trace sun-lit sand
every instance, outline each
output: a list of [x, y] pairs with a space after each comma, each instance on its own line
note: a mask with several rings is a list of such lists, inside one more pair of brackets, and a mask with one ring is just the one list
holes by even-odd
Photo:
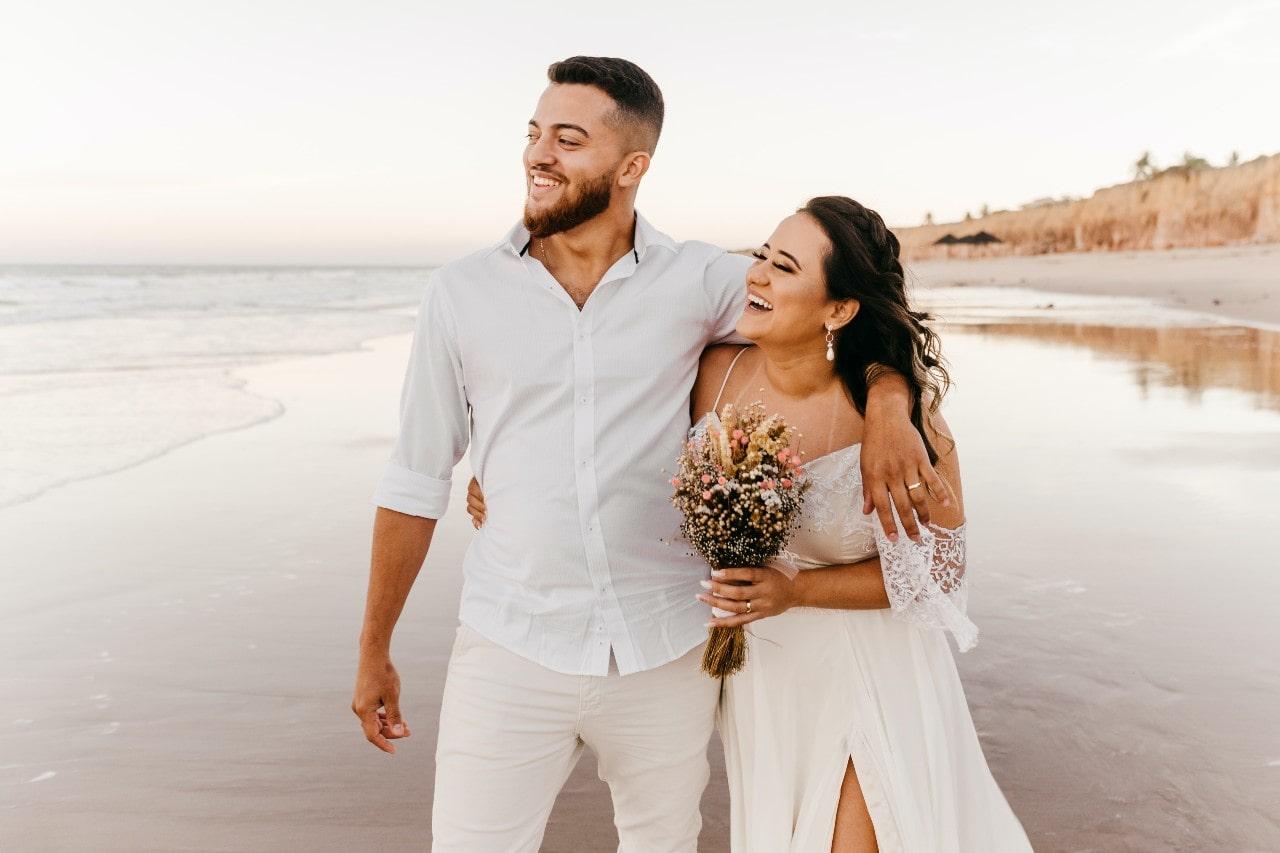
[[[428, 845], [436, 713], [456, 617], [460, 558], [472, 534], [459, 499], [468, 476], [465, 463], [456, 473], [455, 497], [397, 630], [393, 653], [404, 683], [403, 709], [415, 733], [391, 759], [365, 743], [348, 708], [367, 570], [371, 491], [391, 444], [408, 336], [372, 340], [360, 351], [292, 359], [240, 370], [250, 392], [282, 403], [282, 416], [249, 428], [210, 436], [126, 470], [60, 487], [0, 512], [0, 649], [0, 850], [423, 849]], [[1271, 568], [1273, 509], [1280, 504], [1280, 336], [1271, 332], [1187, 326], [1118, 330], [1095, 319], [1085, 323], [986, 322], [942, 329], [957, 381], [947, 414], [960, 442], [973, 544], [973, 616], [984, 632], [978, 648], [958, 661], [991, 767], [1039, 850], [1265, 849], [1279, 836], [1280, 748], [1271, 733], [1280, 714], [1279, 580]], [[1014, 259], [915, 269], [932, 283], [1037, 285], [1074, 293], [1110, 292], [1115, 286], [1199, 305], [1211, 284], [1237, 301], [1213, 309], [1253, 311], [1276, 260], [1275, 247], [1240, 251]], [[608, 793], [587, 756], [556, 805], [544, 850], [593, 852], [616, 848]], [[712, 744], [714, 775], [704, 800], [703, 851], [726, 851], [727, 804], [717, 742]]]
[[1073, 253], [976, 259], [922, 260], [907, 264], [919, 283], [927, 287], [1016, 286], [1054, 292], [1103, 296], [1133, 296], [1147, 298], [1166, 306], [1215, 314], [1246, 323], [1280, 327], [1280, 243], [1249, 246], [1155, 251]]

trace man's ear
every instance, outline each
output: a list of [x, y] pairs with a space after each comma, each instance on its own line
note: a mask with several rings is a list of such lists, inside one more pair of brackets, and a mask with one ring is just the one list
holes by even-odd
[[860, 309], [860, 302], [855, 299], [847, 299], [834, 302], [828, 313], [826, 324], [835, 329], [840, 329], [852, 321]]
[[651, 161], [651, 155], [644, 151], [634, 151], [627, 154], [622, 161], [617, 183], [623, 188], [637, 185], [648, 169]]

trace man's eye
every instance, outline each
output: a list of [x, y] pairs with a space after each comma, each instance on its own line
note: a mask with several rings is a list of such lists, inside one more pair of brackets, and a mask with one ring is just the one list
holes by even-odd
[[574, 146], [581, 144], [576, 141], [570, 139], [562, 138], [559, 140], [563, 145]]

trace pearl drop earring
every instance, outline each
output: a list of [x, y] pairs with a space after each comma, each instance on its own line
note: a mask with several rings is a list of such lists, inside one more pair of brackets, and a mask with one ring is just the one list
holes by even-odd
[[826, 360], [830, 362], [835, 360], [834, 345], [834, 340], [833, 327], [828, 324], [824, 326], [827, 330], [825, 339], [826, 345]]

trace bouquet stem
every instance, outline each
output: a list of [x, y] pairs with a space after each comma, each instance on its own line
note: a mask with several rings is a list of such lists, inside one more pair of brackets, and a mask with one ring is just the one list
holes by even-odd
[[714, 678], [722, 678], [735, 674], [743, 668], [746, 660], [746, 640], [744, 628], [740, 626], [732, 628], [718, 627], [710, 629], [708, 641], [705, 647], [702, 662], [703, 671]]

